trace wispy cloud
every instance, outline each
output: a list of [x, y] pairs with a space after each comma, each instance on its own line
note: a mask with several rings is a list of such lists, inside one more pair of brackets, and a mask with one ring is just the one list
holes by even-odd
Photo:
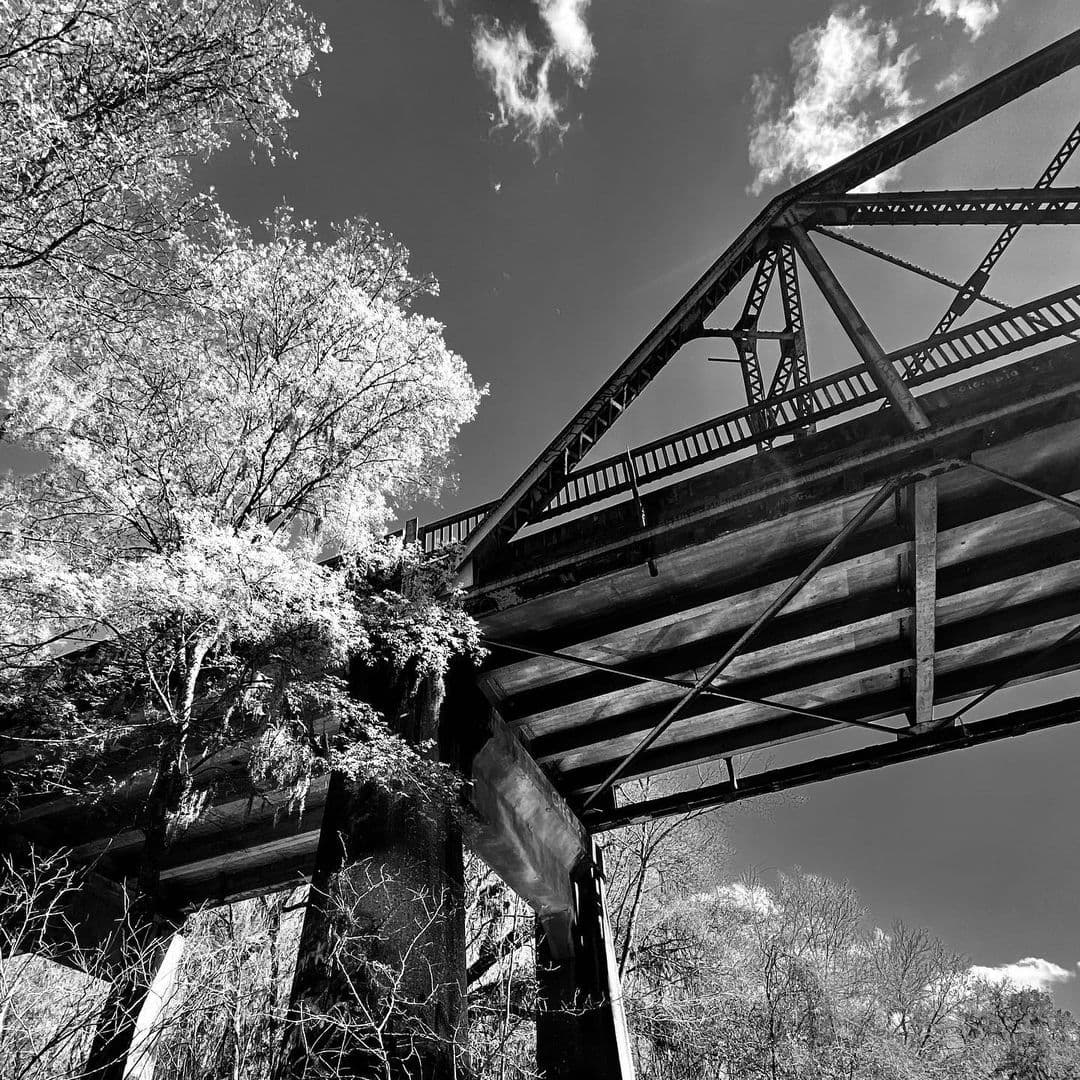
[[748, 157], [756, 173], [750, 190], [757, 195], [767, 186], [801, 178], [825, 168], [913, 117], [919, 102], [909, 87], [910, 68], [916, 57], [913, 47], [899, 48], [898, 34], [893, 23], [872, 20], [865, 7], [833, 10], [824, 24], [809, 29], [791, 42], [791, 75], [783, 82], [773, 74], [757, 74], [752, 83], [753, 111]]
[[559, 115], [559, 108], [550, 91], [550, 72], [553, 61], [552, 51], [541, 54], [534, 48], [523, 28], [506, 32], [496, 23], [489, 26], [479, 25], [473, 38], [473, 53], [478, 70], [489, 78], [497, 105], [499, 126], [510, 126], [535, 145], [544, 133], [550, 131], [561, 133], [565, 129]]
[[1050, 961], [1041, 958], [1029, 957], [1013, 963], [991, 967], [981, 966], [973, 966], [970, 970], [971, 976], [993, 983], [1009, 983], [1017, 988], [1026, 989], [1049, 990], [1052, 986], [1069, 981], [1076, 977], [1076, 970], [1065, 969]]
[[453, 25], [454, 19], [453, 12], [456, 0], [427, 0], [437, 18], [443, 25], [448, 27]]
[[595, 56], [595, 47], [586, 22], [586, 14], [591, 0], [538, 0], [541, 17], [551, 37], [553, 51], [580, 82], [589, 75]]
[[564, 105], [552, 91], [551, 81], [554, 72], [563, 71], [579, 86], [585, 86], [597, 53], [586, 20], [590, 0], [536, 0], [539, 15], [549, 39], [535, 45], [523, 27], [504, 28], [498, 21], [477, 21], [473, 37], [473, 54], [478, 71], [489, 80], [496, 102], [497, 126], [513, 128], [515, 135], [524, 138], [537, 149], [544, 135], [562, 136], [568, 126], [562, 117]]
[[947, 22], [959, 21], [972, 40], [978, 38], [1000, 13], [1000, 5], [998, 0], [928, 0], [925, 11], [930, 14], [937, 14]]

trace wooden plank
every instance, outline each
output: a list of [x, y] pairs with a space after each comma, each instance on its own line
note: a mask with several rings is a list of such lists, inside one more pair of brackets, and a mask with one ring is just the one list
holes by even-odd
[[[1039, 673], [1061, 669], [1061, 655], [1075, 656], [1073, 650], [1042, 657], [1035, 670], [1030, 669], [1033, 655], [1059, 637], [1080, 618], [1080, 589], [1069, 595], [1003, 612], [954, 627], [939, 639], [937, 683], [939, 701], [947, 700], [945, 694], [975, 693], [1006, 678], [1027, 678]], [[894, 646], [872, 649], [836, 659], [822, 682], [811, 682], [815, 665], [802, 672], [802, 692], [809, 692], [827, 707], [830, 715], [843, 720], [846, 709], [864, 721], [905, 714], [910, 710], [910, 694], [889, 695], [885, 675], [911, 667], [912, 659], [906, 643], [897, 642]], [[716, 727], [715, 714], [701, 712], [641, 760], [629, 776], [638, 777], [666, 771], [759, 746], [772, 745], [788, 737], [787, 717], [749, 725]], [[609, 745], [594, 739], [574, 758], [575, 766], [560, 773], [557, 784], [563, 792], [586, 791], [601, 782], [611, 761], [616, 760], [661, 710], [656, 708], [605, 722], [612, 737]], [[884, 714], [877, 705], [869, 715], [858, 699], [886, 693], [890, 706]], [[836, 727], [800, 717], [793, 729], [818, 732]], [[799, 688], [791, 684], [782, 690], [799, 700]], [[570, 760], [570, 750], [564, 749], [560, 760]], [[544, 758], [544, 747], [538, 746], [537, 756]]]

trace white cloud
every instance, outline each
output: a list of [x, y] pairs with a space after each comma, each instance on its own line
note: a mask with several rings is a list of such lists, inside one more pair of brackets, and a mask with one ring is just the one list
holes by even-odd
[[491, 26], [478, 25], [473, 41], [474, 58], [478, 69], [489, 77], [497, 101], [499, 126], [511, 125], [534, 145], [546, 131], [560, 132], [565, 129], [559, 118], [559, 108], [551, 94], [549, 81], [553, 52], [539, 54], [522, 28], [505, 33], [497, 23]]
[[969, 970], [973, 977], [995, 983], [1007, 982], [1018, 988], [1027, 989], [1048, 990], [1055, 984], [1066, 982], [1076, 977], [1076, 971], [1063, 968], [1052, 962], [1041, 958], [1029, 957], [1010, 964], [1005, 964], [994, 967], [974, 966]]
[[[824, 24], [807, 30], [791, 42], [792, 91], [784, 94], [778, 79], [769, 73], [756, 75], [753, 81], [754, 119], [750, 134], [749, 158], [756, 172], [751, 191], [758, 195], [764, 187], [818, 172], [912, 118], [919, 103], [908, 86], [909, 70], [916, 56], [913, 48], [898, 49], [898, 33], [891, 22], [875, 22], [862, 7], [851, 11], [834, 10]], [[889, 177], [877, 177], [878, 186]]]
[[537, 0], [541, 16], [551, 36], [553, 51], [579, 81], [588, 76], [595, 57], [595, 47], [584, 18], [591, 0]]
[[534, 0], [550, 40], [537, 47], [521, 26], [505, 30], [498, 22], [478, 22], [473, 35], [473, 55], [478, 70], [489, 79], [496, 101], [498, 127], [514, 127], [515, 134], [524, 138], [538, 149], [540, 138], [547, 134], [563, 135], [567, 127], [561, 116], [563, 104], [551, 91], [552, 72], [562, 69], [580, 86], [585, 85], [597, 54], [585, 18], [591, 0]]
[[448, 27], [453, 25], [453, 10], [456, 0], [428, 0], [436, 17], [443, 25]]
[[935, 91], [942, 94], [950, 96], [957, 92], [967, 76], [965, 72], [960, 70], [954, 70], [943, 77], [935, 83]]
[[998, 0], [928, 0], [925, 11], [930, 14], [937, 14], [947, 22], [960, 21], [963, 25], [965, 30], [972, 40], [978, 38], [985, 30], [987, 26], [997, 18], [1000, 13], [1000, 6]]

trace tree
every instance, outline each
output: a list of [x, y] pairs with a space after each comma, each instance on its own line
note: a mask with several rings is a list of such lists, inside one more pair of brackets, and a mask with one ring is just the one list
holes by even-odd
[[74, 303], [101, 318], [130, 319], [140, 293], [160, 294], [184, 284], [168, 250], [174, 237], [216, 217], [212, 198], [190, 184], [191, 164], [240, 138], [270, 156], [284, 148], [287, 121], [296, 114], [289, 97], [297, 80], [313, 75], [316, 55], [330, 48], [323, 27], [290, 0], [5, 0], [0, 5], [0, 118], [5, 135], [0, 151], [0, 297], [8, 317], [46, 324], [58, 305]]
[[982, 1075], [1009, 1080], [1076, 1080], [1080, 1075], [1080, 1026], [1070, 1014], [1056, 1008], [1049, 994], [1044, 990], [1018, 987], [1008, 983], [990, 984], [986, 982], [975, 985], [964, 1004], [963, 1015], [966, 1056], [980, 1063]]
[[[202, 266], [198, 291], [163, 307], [154, 323], [104, 333], [73, 319], [52, 342], [7, 340], [6, 438], [46, 456], [47, 465], [34, 475], [7, 478], [0, 490], [7, 525], [0, 562], [3, 589], [4, 661], [10, 677], [7, 704], [17, 716], [33, 709], [35, 740], [55, 736], [59, 754], [50, 777], [75, 788], [93, 781], [115, 743], [161, 745], [144, 821], [152, 850], [194, 806], [186, 755], [194, 737], [204, 749], [211, 735], [233, 738], [255, 723], [264, 774], [303, 753], [297, 730], [314, 738], [316, 719], [374, 739], [374, 717], [327, 675], [355, 652], [409, 650], [408, 633], [427, 635], [424, 648], [444, 651], [471, 632], [468, 623], [425, 598], [410, 602], [395, 594], [356, 603], [357, 588], [394, 558], [377, 539], [395, 496], [438, 490], [451, 439], [474, 412], [479, 397], [461, 360], [444, 345], [441, 326], [411, 311], [412, 298], [431, 287], [409, 275], [405, 251], [364, 221], [350, 223], [327, 245], [280, 214], [264, 244], [239, 234], [226, 254]], [[97, 643], [93, 665], [56, 660], [51, 649]], [[328, 543], [353, 556], [332, 566], [315, 560]], [[148, 853], [143, 891], [154, 893], [152, 854]], [[380, 745], [373, 740], [366, 766], [375, 769]]]
[[[426, 755], [391, 732], [375, 708], [351, 695], [343, 677], [346, 661], [357, 655], [421, 673], [441, 670], [453, 653], [475, 649], [475, 625], [451, 604], [440, 603], [437, 569], [413, 565], [407, 589], [400, 587], [403, 552], [379, 540], [395, 498], [439, 490], [453, 436], [474, 413], [479, 396], [460, 358], [445, 346], [440, 325], [413, 310], [414, 300], [435, 287], [409, 273], [405, 249], [362, 219], [345, 224], [328, 244], [281, 212], [260, 242], [235, 228], [223, 253], [187, 241], [177, 248], [196, 286], [159, 304], [153, 320], [102, 328], [61, 308], [48, 337], [6, 335], [5, 437], [47, 462], [35, 475], [7, 477], [0, 488], [5, 527], [0, 550], [0, 619], [8, 734], [39, 750], [9, 782], [16, 789], [102, 795], [123, 775], [142, 769], [148, 781], [126, 785], [127, 809], [146, 836], [136, 885], [143, 919], [160, 909], [160, 864], [175, 832], [198, 814], [209, 792], [192, 777], [193, 756], [248, 739], [255, 781], [303, 792], [312, 775], [328, 770], [390, 786], [439, 780]], [[316, 560], [330, 549], [345, 552], [333, 564]]]

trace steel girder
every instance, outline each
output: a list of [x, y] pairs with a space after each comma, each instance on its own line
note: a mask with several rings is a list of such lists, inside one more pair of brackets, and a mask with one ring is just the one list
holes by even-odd
[[793, 215], [800, 218], [802, 226], [909, 225], [1008, 225], [1006, 232], [1013, 237], [1023, 224], [1052, 225], [1070, 225], [1080, 223], [1080, 188], [1073, 187], [1045, 191], [1026, 189], [994, 189], [963, 191], [950, 190], [813, 196], [803, 200], [794, 208]]
[[889, 744], [834, 755], [801, 764], [767, 770], [757, 775], [703, 786], [694, 791], [682, 791], [675, 794], [588, 813], [584, 818], [586, 826], [594, 834], [642, 821], [708, 808], [907, 761], [1073, 723], [1080, 721], [1080, 699], [1073, 698], [1024, 710], [1012, 712], [973, 724], [939, 728], [908, 736]]
[[770, 234], [775, 225], [792, 221], [787, 212], [814, 195], [846, 193], [1080, 64], [1080, 29], [998, 73], [773, 199], [562, 429], [464, 540], [457, 582], [469, 581], [469, 562], [480, 547], [505, 541], [544, 510], [579, 462], [684, 344], [699, 333], [707, 318], [775, 243]]

